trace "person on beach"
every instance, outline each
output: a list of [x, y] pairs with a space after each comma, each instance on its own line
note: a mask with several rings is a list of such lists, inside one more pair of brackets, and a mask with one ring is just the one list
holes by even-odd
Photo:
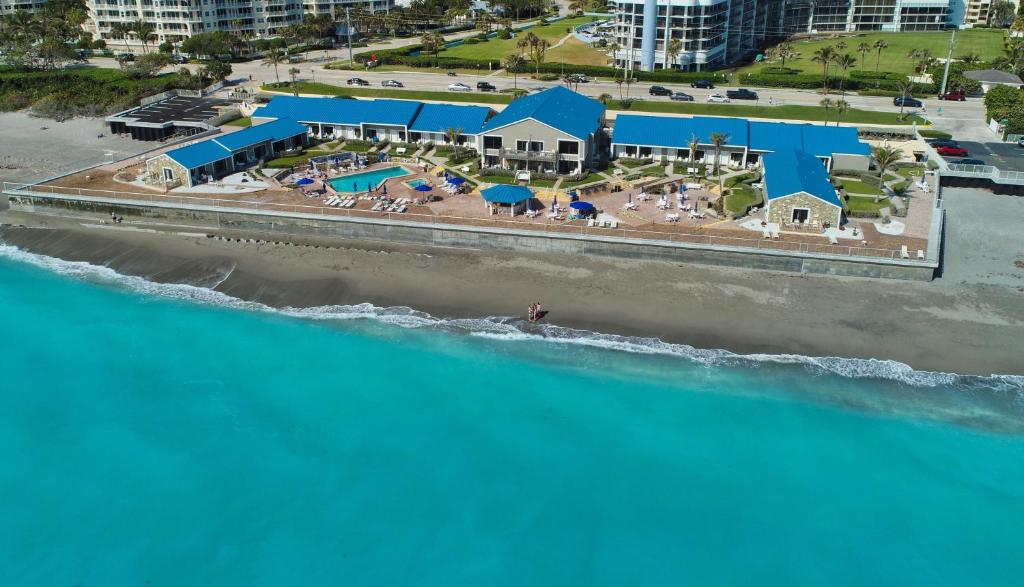
[[528, 307], [528, 321], [532, 323], [536, 321], [536, 305], [531, 303]]

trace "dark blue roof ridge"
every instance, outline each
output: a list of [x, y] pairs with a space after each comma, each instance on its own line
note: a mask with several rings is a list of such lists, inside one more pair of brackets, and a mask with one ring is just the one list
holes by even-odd
[[528, 119], [532, 119], [581, 140], [585, 140], [600, 127], [605, 110], [604, 105], [598, 101], [562, 87], [558, 86], [514, 100], [503, 110], [486, 123], [481, 132], [486, 132], [507, 126]]

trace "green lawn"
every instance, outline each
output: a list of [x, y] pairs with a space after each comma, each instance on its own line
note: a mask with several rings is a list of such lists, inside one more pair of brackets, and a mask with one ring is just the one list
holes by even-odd
[[596, 174], [592, 174], [581, 180], [572, 181], [568, 180], [564, 180], [560, 185], [560, 189], [572, 189], [584, 185], [597, 183], [607, 180]]
[[[817, 106], [788, 105], [780, 106], [755, 106], [736, 104], [720, 104], [638, 101], [633, 103], [627, 110], [618, 99], [608, 102], [608, 109], [635, 112], [653, 112], [746, 117], [787, 120], [822, 121], [835, 120], [835, 114]], [[906, 116], [901, 122], [898, 117], [898, 112], [885, 112], [851, 109], [842, 116], [841, 122], [850, 123], [898, 125], [908, 125], [915, 122], [920, 125], [926, 124], [924, 120], [916, 116]]]
[[[322, 83], [304, 82], [297, 82], [299, 93], [304, 94], [314, 94], [332, 96], [370, 97], [391, 98], [413, 100], [429, 100], [447, 102], [468, 102], [492, 104], [509, 104], [512, 100], [510, 95], [495, 93], [467, 92], [463, 93], [439, 91], [422, 91], [398, 89], [370, 88], [363, 87], [355, 88], [336, 86]], [[265, 91], [287, 92], [290, 88], [290, 82], [284, 82], [281, 87], [274, 87], [273, 83], [262, 86]]]
[[506, 184], [513, 185], [517, 183], [514, 177], [508, 176], [480, 176], [479, 181], [483, 183]]
[[605, 53], [573, 37], [569, 39], [561, 46], [547, 52], [545, 58], [546, 62], [584, 65], [605, 66], [609, 65], [610, 59]]
[[863, 194], [873, 196], [882, 194], [876, 183], [867, 183], [859, 180], [843, 178], [839, 178], [843, 187], [848, 194]]
[[873, 197], [863, 196], [849, 196], [847, 204], [847, 208], [850, 212], [876, 214], [882, 209], [890, 206], [890, 201], [886, 198], [882, 198], [876, 203]]
[[[506, 40], [492, 39], [486, 42], [471, 45], [465, 44], [442, 51], [439, 56], [446, 57], [482, 60], [494, 59], [499, 60], [512, 53], [517, 53], [516, 38]], [[546, 26], [536, 26], [516, 34], [532, 32], [542, 39], [546, 40], [552, 45], [556, 44], [559, 40], [567, 35], [565, 30], [597, 19], [593, 17], [581, 17], [561, 20]], [[553, 61], [548, 55], [546, 61]]]
[[[928, 49], [934, 57], [946, 56], [950, 34], [945, 32], [900, 32], [895, 33], [872, 33], [845, 35], [841, 39], [847, 46], [843, 52], [852, 54], [858, 61], [856, 68], [875, 69], [877, 52], [867, 53], [863, 64], [856, 48], [861, 42], [873, 45], [876, 40], [883, 39], [889, 47], [881, 52], [878, 70], [899, 73], [913, 73], [915, 63], [907, 54], [914, 49]], [[1003, 55], [1003, 41], [1007, 31], [994, 29], [967, 29], [957, 31], [954, 58], [970, 53], [976, 53], [984, 60], [990, 60]], [[816, 50], [826, 46], [834, 46], [840, 39], [795, 40], [792, 47], [801, 54], [799, 59], [786, 61], [785, 67], [818, 74], [822, 72], [822, 65], [810, 60]], [[764, 66], [780, 66], [780, 62], [762, 62], [740, 68], [739, 73], [757, 73]]]
[[312, 149], [306, 151], [300, 155], [282, 157], [270, 160], [265, 163], [265, 167], [271, 168], [282, 169], [295, 165], [299, 165], [307, 162], [310, 158], [327, 154], [329, 152]]
[[730, 191], [726, 196], [724, 204], [726, 209], [734, 214], [738, 214], [744, 210], [749, 206], [755, 205], [761, 198], [757, 191], [749, 186], [745, 185], [736, 185], [730, 189]]
[[250, 117], [241, 117], [227, 122], [226, 121], [225, 126], [239, 127], [243, 127], [243, 128], [251, 126], [252, 122]]

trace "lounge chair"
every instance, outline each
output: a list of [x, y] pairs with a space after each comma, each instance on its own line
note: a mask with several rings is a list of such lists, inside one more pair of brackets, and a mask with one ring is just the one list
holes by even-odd
[[839, 243], [837, 239], [834, 235], [830, 235], [828, 236], [829, 240], [829, 243], [833, 245], [838, 245]]
[[910, 257], [909, 253], [908, 248], [906, 245], [902, 245], [901, 248], [900, 254], [901, 258], [905, 259], [909, 259]]
[[770, 239], [771, 237], [771, 233], [769, 229], [768, 228], [764, 228], [762, 232], [763, 238], [766, 239]]
[[595, 222], [593, 218], [589, 218], [588, 221], [587, 226], [589, 227], [593, 227], [595, 226]]
[[917, 259], [921, 260], [925, 260], [925, 254], [923, 250], [919, 249], [917, 251]]

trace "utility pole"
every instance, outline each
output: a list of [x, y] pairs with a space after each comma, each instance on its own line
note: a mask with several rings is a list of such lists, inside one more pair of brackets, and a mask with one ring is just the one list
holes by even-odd
[[353, 53], [352, 55], [351, 32], [350, 11], [349, 7], [345, 7], [346, 27], [346, 35], [347, 39], [348, 53], [350, 65], [354, 66]]
[[956, 30], [954, 29], [951, 33], [947, 58], [945, 65], [941, 87], [940, 96], [945, 94], [947, 89], [947, 84], [950, 66], [950, 64], [955, 43], [955, 34]]

